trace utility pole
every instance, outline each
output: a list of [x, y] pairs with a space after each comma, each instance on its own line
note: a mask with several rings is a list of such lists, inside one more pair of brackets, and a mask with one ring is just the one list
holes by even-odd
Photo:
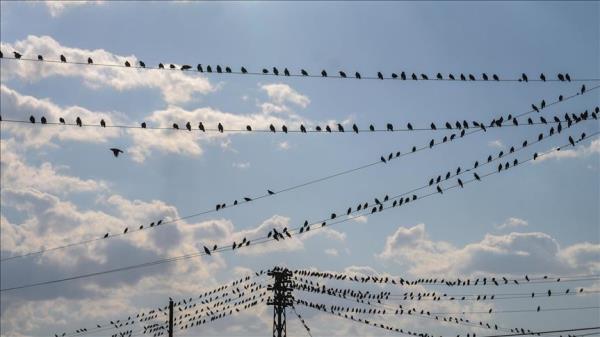
[[294, 299], [292, 294], [291, 281], [292, 272], [285, 268], [276, 267], [266, 274], [273, 278], [273, 285], [268, 285], [267, 290], [273, 291], [273, 295], [266, 304], [274, 306], [273, 315], [273, 337], [287, 337], [286, 326], [286, 307], [294, 305], [293, 304]]
[[173, 305], [174, 307], [173, 301], [171, 298], [169, 301], [169, 320], [168, 335], [169, 337], [173, 337]]

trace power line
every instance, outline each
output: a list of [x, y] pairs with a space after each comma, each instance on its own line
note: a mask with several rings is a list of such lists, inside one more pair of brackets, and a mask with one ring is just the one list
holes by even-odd
[[503, 337], [520, 336], [536, 334], [549, 334], [553, 333], [572, 332], [585, 331], [596, 330], [600, 329], [600, 325], [596, 327], [576, 328], [557, 330], [533, 331], [535, 332], [529, 333], [519, 333], [509, 334], [497, 335], [493, 335], [481, 336], [484, 337]]
[[136, 70], [181, 71], [188, 73], [211, 75], [246, 75], [280, 77], [291, 77], [360, 80], [386, 80], [415, 82], [419, 81], [468, 83], [473, 82], [518, 82], [522, 83], [533, 82], [593, 82], [600, 81], [598, 78], [571, 78], [568, 73], [558, 73], [555, 78], [547, 78], [543, 73], [537, 78], [530, 78], [524, 73], [516, 78], [501, 78], [496, 74], [483, 73], [479, 76], [461, 73], [456, 75], [449, 73], [445, 76], [440, 73], [433, 75], [402, 71], [398, 73], [390, 72], [388, 76], [380, 72], [373, 76], [363, 76], [359, 71], [352, 74], [339, 71], [333, 73], [322, 70], [316, 75], [303, 69], [297, 72], [290, 71], [286, 66], [281, 71], [275, 67], [264, 68], [260, 71], [249, 71], [244, 67], [239, 67], [239, 71], [234, 70], [227, 66], [214, 65], [214, 72], [211, 66], [198, 64], [194, 66], [187, 64], [178, 65], [161, 63], [155, 67], [146, 65], [142, 60], [132, 63], [126, 60], [123, 64], [111, 63], [99, 63], [89, 59], [85, 62], [63, 60], [47, 59], [40, 55], [36, 58], [28, 58], [20, 55], [16, 57], [5, 56], [0, 59], [13, 61], [70, 65], [118, 68]]
[[[28, 284], [1, 289], [0, 292], [11, 291], [28, 288], [74, 280], [98, 276], [101, 275], [129, 270], [141, 268], [167, 263], [188, 259], [195, 257], [210, 255], [204, 252], [198, 252], [189, 254], [168, 258], [122, 267], [96, 272], [78, 275], [65, 278]], [[463, 184], [466, 185], [498, 173], [505, 172], [506, 170], [494, 171], [479, 176], [470, 180], [466, 180]], [[251, 240], [247, 243], [253, 242], [254, 246], [268, 242], [276, 241], [274, 237], [268, 236]], [[359, 216], [370, 216], [366, 212], [360, 215], [340, 220], [329, 224], [329, 226], [349, 221]], [[571, 144], [567, 143], [557, 149], [553, 149], [543, 153], [536, 153], [536, 159], [570, 145]], [[309, 232], [300, 230], [305, 228], [304, 225], [290, 230], [290, 237], [292, 232], [296, 235]], [[423, 195], [413, 200], [422, 199], [439, 194], [438, 192], [431, 192], [431, 193]], [[600, 130], [578, 141], [578, 143], [596, 136], [600, 134]], [[234, 248], [226, 247], [222, 247], [212, 251], [219, 252], [234, 250]], [[396, 207], [394, 206], [383, 207], [377, 213]], [[458, 188], [458, 184], [445, 188], [446, 191], [451, 189]], [[522, 164], [534, 160], [533, 157], [520, 162]], [[325, 223], [320, 227], [316, 227], [314, 230], [321, 228], [325, 228]]]
[[[209, 209], [185, 216], [166, 221], [161, 220], [157, 222], [157, 228], [160, 223], [160, 225], [173, 224], [188, 219], [199, 216], [217, 212], [222, 209], [234, 207], [243, 204], [269, 197], [278, 194], [287, 192], [358, 171], [374, 166], [383, 164], [390, 160], [399, 158], [446, 143], [448, 138], [452, 141], [453, 135], [444, 137], [442, 141], [436, 142], [433, 140], [427, 145], [418, 148], [414, 146], [410, 152], [397, 152], [394, 158], [391, 153], [387, 161], [381, 156], [382, 159], [350, 169], [342, 171], [326, 176], [307, 181], [302, 183], [256, 196], [250, 197], [244, 197], [244, 200], [236, 200], [231, 204], [222, 206], [219, 202], [216, 208]], [[100, 236], [95, 238], [72, 243], [13, 256], [0, 259], [1, 262], [23, 257], [41, 254], [48, 252], [91, 243], [102, 240], [139, 232], [150, 228], [154, 228], [154, 222], [148, 227], [140, 226], [139, 229], [133, 228], [126, 233], [126, 232], [109, 235], [105, 237]], [[556, 101], [549, 103], [548, 107], [581, 95], [578, 93]], [[461, 138], [481, 131], [483, 129], [479, 128], [469, 132], [461, 133]], [[531, 110], [520, 114], [513, 118], [522, 117], [536, 110]], [[585, 91], [587, 93], [600, 88], [600, 85]], [[557, 117], [558, 121], [552, 121], [559, 124], [562, 120]], [[572, 124], [568, 119], [568, 125]], [[546, 121], [544, 124], [550, 123]], [[492, 127], [495, 123], [491, 123]]]

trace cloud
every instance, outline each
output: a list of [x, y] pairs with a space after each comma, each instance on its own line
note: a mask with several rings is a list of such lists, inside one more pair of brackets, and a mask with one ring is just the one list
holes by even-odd
[[285, 141], [278, 143], [278, 148], [285, 151], [290, 149], [290, 145], [289, 142]]
[[423, 224], [419, 224], [412, 227], [400, 227], [391, 235], [387, 237], [384, 249], [378, 256], [384, 260], [394, 261], [407, 267], [410, 272], [415, 275], [472, 275], [480, 273], [495, 274], [515, 274], [522, 275], [528, 273], [570, 274], [577, 273], [598, 273], [599, 264], [594, 262], [599, 260], [600, 245], [585, 243], [561, 248], [557, 240], [547, 234], [539, 232], [521, 233], [512, 233], [504, 235], [495, 235], [487, 234], [481, 241], [467, 244], [462, 247], [456, 247], [445, 241], [435, 241], [430, 239]]
[[265, 91], [269, 97], [272, 102], [278, 105], [284, 105], [288, 102], [299, 106], [305, 109], [310, 103], [310, 99], [306, 96], [299, 93], [288, 85], [281, 83], [276, 83], [272, 84], [260, 85], [261, 90]]
[[95, 1], [76, 0], [66, 1], [46, 0], [44, 2], [50, 13], [52, 17], [57, 17], [61, 15], [64, 11], [70, 8], [87, 5], [99, 5], [104, 4], [104, 1], [99, 0]]
[[548, 160], [557, 160], [579, 158], [583, 158], [591, 156], [595, 154], [600, 154], [600, 139], [595, 139], [587, 146], [579, 146], [576, 148], [561, 149], [560, 151], [553, 151], [538, 158], [534, 163], [542, 162]]
[[58, 171], [67, 171], [69, 167], [56, 167], [49, 162], [44, 162], [38, 166], [32, 166], [26, 163], [22, 157], [15, 150], [18, 146], [13, 138], [2, 139], [2, 147], [0, 147], [0, 163], [1, 179], [3, 183], [3, 188], [15, 188], [19, 189], [36, 188], [41, 191], [59, 194], [66, 194], [74, 192], [98, 192], [107, 189], [108, 185], [106, 182], [89, 179], [82, 179], [75, 177], [62, 174]]
[[[199, 94], [207, 94], [218, 90], [206, 78], [197, 73], [190, 74], [180, 71], [139, 70], [116, 67], [92, 66], [84, 66], [68, 64], [41, 63], [26, 61], [7, 61], [2, 63], [2, 80], [16, 77], [31, 82], [55, 76], [74, 77], [81, 78], [88, 87], [92, 88], [109, 87], [120, 91], [145, 88], [159, 90], [166, 102], [172, 104], [189, 102]], [[137, 64], [139, 60], [135, 55], [123, 56], [114, 54], [102, 49], [90, 50], [68, 47], [64, 46], [49, 36], [36, 36], [30, 35], [25, 39], [12, 43], [2, 43], [0, 48], [4, 51], [17, 51], [27, 58], [36, 58], [39, 53], [48, 59], [58, 59], [61, 53], [69, 60], [85, 63], [89, 56], [98, 64], [124, 64], [125, 60], [133, 64]], [[55, 2], [63, 4], [67, 2]]]
[[250, 167], [250, 163], [248, 162], [237, 162], [232, 164], [232, 166], [235, 168], [242, 169], [246, 169]]
[[368, 217], [367, 217], [363, 215], [355, 217], [352, 220], [359, 223], [367, 223], [368, 221]]
[[330, 249], [325, 249], [325, 254], [332, 256], [338, 256], [339, 254], [339, 253], [336, 249], [332, 248], [328, 248]]
[[488, 146], [496, 148], [502, 148], [504, 147], [503, 143], [499, 140], [488, 141]]
[[[102, 118], [109, 124], [115, 124], [115, 120], [111, 113], [93, 111], [77, 106], [61, 107], [46, 99], [41, 99], [31, 96], [23, 95], [1, 84], [0, 89], [0, 108], [5, 119], [27, 119], [29, 115], [33, 115], [38, 121], [43, 115], [50, 121], [57, 122], [61, 117], [73, 124], [78, 116], [85, 123], [99, 123]], [[37, 148], [43, 146], [54, 145], [53, 141], [57, 140], [64, 141], [71, 140], [94, 143], [104, 143], [120, 134], [120, 130], [108, 128], [104, 129], [91, 127], [77, 128], [69, 126], [65, 127], [58, 125], [50, 125], [42, 127], [35, 127], [27, 125], [4, 123], [1, 128], [8, 131], [23, 145]]]
[[494, 226], [498, 229], [503, 229], [508, 228], [521, 227], [528, 226], [528, 222], [522, 219], [514, 217], [510, 217], [503, 223], [499, 225]]

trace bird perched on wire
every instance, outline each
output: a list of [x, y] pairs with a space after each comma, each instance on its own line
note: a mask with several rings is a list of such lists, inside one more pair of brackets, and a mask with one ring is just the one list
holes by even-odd
[[121, 149], [115, 148], [110, 148], [110, 149], [113, 153], [114, 157], [118, 157], [120, 153], [124, 153]]

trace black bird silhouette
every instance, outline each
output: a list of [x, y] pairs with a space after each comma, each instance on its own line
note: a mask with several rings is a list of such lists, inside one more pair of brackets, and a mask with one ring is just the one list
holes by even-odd
[[38, 55], [37, 57], [38, 61], [43, 61], [43, 56], [42, 55]]
[[144, 62], [140, 60], [139, 63], [139, 64], [141, 68], [145, 68], [146, 66]]
[[436, 186], [437, 191], [441, 194], [443, 194], [443, 191], [439, 185]]
[[247, 74], [247, 69], [246, 68], [242, 66], [241, 69], [241, 71], [243, 74]]
[[482, 77], [485, 81], [489, 81], [487, 80], [489, 79], [487, 74], [485, 72], [484, 74], [483, 72]]
[[580, 93], [583, 94], [585, 93], [586, 89], [585, 84], [583, 84], [580, 90]]
[[247, 202], [252, 201], [252, 199], [248, 197], [244, 197], [244, 200]]
[[46, 124], [47, 122], [46, 118], [43, 116], [41, 118], [41, 122], [42, 124]]
[[212, 72], [212, 69], [210, 65], [209, 64], [206, 68], [206, 71], [210, 73]]
[[274, 74], [277, 75], [279, 75], [279, 72], [277, 68], [276, 67], [272, 67], [274, 68], [272, 69]]
[[528, 82], [528, 78], [526, 74], [524, 72], [521, 77], [521, 78], [524, 82]]
[[201, 64], [197, 64], [197, 68], [196, 66], [198, 72], [204, 72], [203, 66]]
[[107, 238], [109, 235], [109, 233], [106, 233], [103, 238]]
[[543, 124], [547, 124], [547, 120], [542, 116], [540, 116], [540, 120]]
[[270, 124], [269, 128], [271, 132], [275, 133], [276, 131], [276, 130], [273, 124]]
[[545, 100], [542, 100], [541, 103], [541, 109], [544, 109], [546, 107], [546, 103]]
[[361, 74], [358, 72], [355, 73], [355, 78], [357, 79], [361, 79]]
[[217, 73], [222, 73], [222, 67], [219, 65], [217, 65], [216, 69]]
[[559, 72], [557, 76], [560, 81], [564, 81], [565, 79], [563, 74], [560, 73]]
[[398, 77], [399, 76], [395, 73], [392, 73], [391, 76], [393, 79], [397, 79]]
[[190, 65], [182, 65], [180, 69], [183, 71], [186, 71], [192, 68]]
[[330, 126], [327, 125], [325, 128], [327, 132], [331, 132], [331, 130]]
[[539, 111], [538, 107], [534, 104], [531, 105], [531, 106], [533, 110], [534, 111], [539, 112]]
[[338, 123], [337, 125], [338, 129], [338, 132], [344, 132], [344, 129], [342, 125]]
[[287, 133], [288, 130], [286, 126], [284, 124], [282, 127], [282, 131], [285, 133]]
[[222, 124], [220, 123], [218, 123], [218, 131], [221, 133], [223, 133], [224, 129]]
[[246, 128], [247, 131], [252, 131], [252, 129], [250, 125], [247, 125]]
[[412, 73], [412, 77], [411, 75], [412, 80], [417, 80], [417, 77], [415, 73]]
[[78, 118], [77, 116], [76, 120], [76, 124], [80, 127], [82, 127], [82, 121], [79, 116]]
[[459, 177], [457, 180], [460, 187], [463, 188], [463, 186], [464, 188], [463, 183]]
[[324, 70], [323, 69], [321, 73], [322, 77], [327, 77], [327, 72]]
[[126, 68], [127, 67], [130, 67], [131, 66], [130, 62], [126, 60], [124, 64]]
[[545, 82], [546, 80], [546, 78], [544, 74], [542, 72], [540, 75], [540, 80], [541, 80]]
[[449, 74], [448, 76], [450, 80], [455, 80], [455, 76], [453, 74]]
[[382, 73], [380, 72], [378, 72], [377, 75], [379, 79], [383, 80], [384, 78]]
[[339, 73], [340, 77], [345, 78], [347, 77], [345, 72], [343, 71], [339, 71]]
[[301, 69], [301, 74], [304, 76], [308, 76], [309, 75], [307, 71], [303, 69]]
[[372, 125], [369, 126], [370, 131], [375, 131], [375, 127]]
[[189, 131], [191, 131], [192, 128], [190, 123], [189, 120], [186, 124], [186, 129]]
[[35, 117], [34, 116], [30, 116], [29, 120], [31, 123], [35, 123]]
[[493, 73], [493, 78], [495, 81], [499, 81], [499, 79], [498, 75], [494, 74]]
[[353, 130], [355, 133], [359, 133], [359, 130], [356, 124], [353, 124]]
[[300, 129], [302, 133], [306, 133], [307, 132], [305, 127], [303, 126], [305, 125], [300, 125]]
[[538, 154], [536, 151], [533, 156], [533, 159], [536, 160], [538, 156]]
[[406, 75], [404, 71], [402, 71], [400, 76], [402, 80], [406, 80]]
[[575, 144], [574, 140], [570, 135], [569, 138], [569, 143], [573, 146], [575, 146]]
[[434, 123], [430, 123], [432, 124], [430, 126], [432, 130], [436, 130], [437, 129]]
[[67, 62], [66, 57], [64, 55], [60, 55], [60, 61], [64, 63], [65, 62]]
[[128, 228], [126, 227], [123, 233], [126, 234], [128, 232]]
[[16, 59], [20, 59], [22, 56], [21, 54], [15, 51], [14, 50], [13, 54]]
[[179, 129], [179, 128], [178, 124], [174, 123], [173, 123], [172, 127], [175, 129]]
[[262, 71], [263, 74], [268, 74], [268, 70], [265, 68], [263, 68]]
[[170, 64], [169, 68], [170, 66], [170, 69], [174, 69], [177, 67], [173, 64]]
[[160, 63], [159, 62], [158, 68], [160, 69], [164, 69], [164, 64]]
[[381, 155], [380, 160], [384, 163], [386, 163], [387, 162], [385, 158], [382, 156]]
[[271, 195], [275, 194], [276, 193], [270, 190], [267, 190], [268, 194]]
[[391, 123], [387, 123], [386, 128], [387, 126], [387, 131], [393, 131], [393, 125]]
[[436, 77], [438, 80], [442, 80], [443, 78], [443, 77], [441, 73], [437, 73]]
[[106, 127], [106, 124], [104, 120], [102, 118], [100, 122], [101, 127]]
[[432, 148], [433, 147], [435, 143], [434, 139], [432, 139], [429, 144], [429, 147]]
[[478, 174], [474, 172], [474, 176], [476, 180], [481, 180]]
[[474, 75], [470, 74], [469, 75], [468, 74], [469, 80], [474, 81], [476, 80]]
[[567, 73], [565, 74], [565, 78], [569, 83], [571, 80], [570, 75]]
[[199, 122], [199, 126], [198, 127], [201, 131], [205, 132], [205, 128], [202, 122]]
[[315, 128], [315, 130], [319, 132], [323, 130], [322, 129], [321, 127], [317, 125]]
[[461, 73], [460, 78], [462, 81], [466, 81], [466, 79], [465, 75]]
[[447, 121], [445, 125], [447, 129], [452, 129], [452, 127], [450, 123], [448, 122]]
[[409, 130], [413, 130], [413, 127], [410, 122], [409, 124], [408, 122], [407, 127]]
[[207, 255], [211, 255], [211, 253], [209, 249], [205, 246], [204, 247], [204, 251]]
[[286, 67], [284, 70], [284, 75], [286, 76], [290, 76], [290, 73], [288, 69]]
[[65, 121], [63, 117], [61, 117], [60, 116], [59, 121], [61, 124], [65, 124]]

